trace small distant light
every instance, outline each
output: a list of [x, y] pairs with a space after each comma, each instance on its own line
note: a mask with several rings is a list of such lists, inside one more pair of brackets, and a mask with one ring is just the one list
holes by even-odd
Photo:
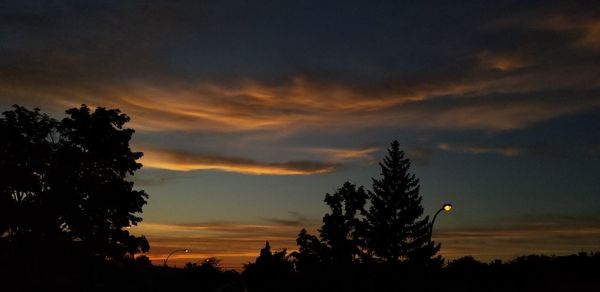
[[448, 212], [452, 209], [452, 205], [450, 204], [444, 204], [443, 209], [447, 212]]
[[190, 251], [187, 249], [185, 249], [184, 252], [187, 253]]

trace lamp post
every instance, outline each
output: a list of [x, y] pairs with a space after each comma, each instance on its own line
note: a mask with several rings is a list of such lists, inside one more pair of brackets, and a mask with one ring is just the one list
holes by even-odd
[[453, 204], [445, 203], [435, 214], [433, 218], [430, 226], [429, 241], [430, 242], [431, 242], [433, 229], [434, 223], [438, 215], [441, 211], [450, 212], [453, 206], [451, 205]]
[[167, 262], [171, 255], [172, 255], [177, 252], [182, 252], [187, 253], [190, 251], [187, 249], [178, 249], [173, 251], [172, 251], [165, 259], [163, 263], [163, 264], [166, 268], [167, 264]]

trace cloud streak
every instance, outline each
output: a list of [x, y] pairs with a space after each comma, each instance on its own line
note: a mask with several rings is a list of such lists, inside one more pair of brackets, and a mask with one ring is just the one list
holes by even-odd
[[311, 161], [291, 161], [279, 163], [266, 163], [244, 158], [192, 153], [183, 151], [159, 149], [148, 149], [142, 148], [144, 155], [140, 161], [146, 168], [152, 168], [176, 171], [217, 170], [222, 171], [256, 175], [307, 175], [320, 174], [334, 171], [338, 165]]
[[440, 143], [437, 148], [446, 151], [459, 152], [475, 154], [496, 154], [508, 157], [513, 157], [522, 155], [525, 152], [524, 149], [516, 147], [495, 147], [481, 146], [459, 145], [451, 145], [447, 143]]
[[[600, 96], [597, 91], [563, 93], [561, 97], [549, 92], [536, 92], [549, 86], [558, 87], [561, 83], [568, 88], [589, 80], [584, 79], [579, 81], [559, 76], [558, 72], [550, 73], [530, 72], [488, 80], [471, 80], [449, 86], [440, 84], [441, 88], [417, 89], [407, 89], [404, 93], [393, 90], [358, 91], [340, 84], [319, 85], [306, 81], [294, 81], [288, 84], [274, 86], [258, 84], [254, 82], [230, 87], [214, 84], [195, 85], [183, 84], [173, 87], [157, 88], [144, 85], [105, 88], [98, 93], [93, 89], [79, 89], [73, 86], [69, 91], [27, 87], [12, 88], [6, 84], [0, 84], [5, 96], [35, 96], [50, 101], [50, 106], [55, 109], [78, 106], [83, 103], [93, 106], [118, 107], [132, 117], [131, 127], [143, 131], [219, 132], [224, 133], [268, 131], [276, 133], [292, 133], [300, 131], [346, 131], [364, 129], [384, 125], [393, 125], [400, 128], [477, 129], [496, 131], [522, 128], [537, 122], [600, 107]], [[592, 83], [586, 83], [585, 87], [590, 87]]]
[[370, 146], [372, 147], [348, 148], [334, 148], [322, 147], [306, 148], [300, 149], [300, 151], [312, 153], [317, 154], [323, 154], [329, 157], [330, 160], [334, 161], [338, 161], [358, 159], [367, 159], [371, 160], [374, 153], [381, 149], [378, 147]]
[[556, 226], [552, 227], [540, 226], [536, 228], [526, 227], [517, 227], [495, 230], [490, 227], [459, 230], [444, 230], [436, 232], [434, 240], [442, 243], [443, 247], [441, 253], [448, 258], [455, 258], [467, 255], [471, 255], [481, 260], [489, 261], [497, 258], [507, 260], [523, 255], [532, 254], [564, 255], [584, 251], [595, 251], [598, 247], [596, 243], [600, 240], [600, 226], [582, 227], [572, 227]]

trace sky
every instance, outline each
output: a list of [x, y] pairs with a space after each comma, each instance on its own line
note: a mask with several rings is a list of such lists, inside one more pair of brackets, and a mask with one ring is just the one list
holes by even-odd
[[119, 109], [132, 118], [128, 126], [136, 130], [131, 148], [144, 152], [143, 169], [130, 178], [150, 195], [142, 215], [144, 221], [131, 232], [147, 235], [151, 246], [149, 257], [159, 264], [171, 250], [189, 248], [189, 254], [175, 254], [168, 263], [180, 265], [217, 256], [225, 268], [238, 268], [254, 259], [267, 239], [275, 250], [295, 250], [295, 238], [302, 227], [315, 233], [327, 208], [322, 199], [348, 180], [371, 189], [371, 178], [380, 176], [378, 165], [391, 141], [397, 140], [412, 163], [411, 171], [420, 179], [425, 215], [433, 215], [444, 202], [452, 203], [455, 209], [437, 219], [432, 239], [443, 244], [440, 254], [449, 260], [467, 255], [486, 261], [536, 253], [561, 255], [600, 249], [600, 6], [594, 1], [195, 1], [20, 1], [0, 1], [0, 111], [9, 110], [13, 104], [39, 108], [59, 119], [66, 109], [84, 104]]

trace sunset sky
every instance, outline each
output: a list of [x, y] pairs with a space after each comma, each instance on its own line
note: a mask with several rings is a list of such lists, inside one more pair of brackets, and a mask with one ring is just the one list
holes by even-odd
[[39, 108], [57, 118], [63, 118], [65, 109], [83, 104], [120, 109], [131, 117], [130, 127], [136, 130], [132, 143], [133, 150], [144, 152], [143, 167], [132, 179], [151, 196], [142, 215], [144, 221], [132, 231], [148, 236], [151, 247], [149, 255], [158, 264], [172, 249], [189, 248], [190, 253], [172, 257], [172, 265], [217, 256], [225, 267], [237, 268], [255, 258], [267, 239], [273, 248], [295, 250], [295, 238], [302, 226], [315, 233], [326, 210], [324, 194], [335, 190], [347, 180], [370, 189], [371, 178], [379, 175], [378, 164], [392, 140], [398, 140], [412, 162], [412, 171], [420, 178], [425, 214], [432, 214], [446, 201], [456, 207], [437, 219], [433, 239], [442, 243], [441, 254], [449, 259], [471, 254], [479, 260], [506, 259], [531, 253], [562, 254], [600, 250], [600, 5], [595, 1], [286, 1], [17, 1], [0, 1], [0, 110], [8, 110], [14, 104]]

